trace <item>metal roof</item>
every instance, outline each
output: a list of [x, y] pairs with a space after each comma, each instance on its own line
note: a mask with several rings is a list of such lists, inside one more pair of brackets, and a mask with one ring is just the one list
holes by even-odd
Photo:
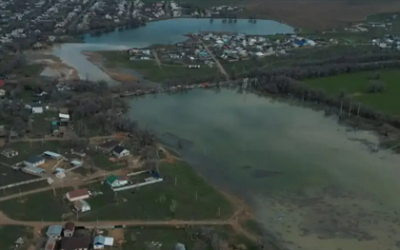
[[32, 172], [37, 173], [41, 173], [45, 172], [45, 170], [41, 168], [30, 166], [25, 167], [26, 170]]
[[95, 237], [94, 240], [93, 244], [95, 245], [99, 245], [112, 246], [114, 241], [115, 240], [111, 237], [105, 237], [101, 235], [99, 235]]
[[41, 156], [33, 156], [28, 158], [24, 161], [32, 164], [37, 163], [44, 160]]
[[63, 227], [60, 225], [51, 225], [53, 226], [49, 226], [49, 227], [46, 234], [49, 235], [57, 235], [57, 236], [61, 235], [61, 234]]
[[50, 151], [46, 151], [42, 154], [45, 155], [55, 158], [60, 158], [63, 156], [61, 155]]

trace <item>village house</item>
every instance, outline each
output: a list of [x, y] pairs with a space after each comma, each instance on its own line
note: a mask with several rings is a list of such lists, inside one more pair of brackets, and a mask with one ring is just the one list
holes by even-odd
[[111, 175], [107, 177], [106, 181], [109, 186], [113, 188], [118, 187], [120, 187], [128, 184], [128, 179], [126, 177], [122, 177], [113, 175]]
[[105, 142], [97, 146], [97, 148], [107, 153], [111, 153], [114, 148], [120, 144], [120, 142], [115, 140], [112, 140]]
[[60, 249], [61, 250], [88, 250], [91, 242], [90, 237], [67, 237], [69, 238], [64, 238], [61, 240]]
[[24, 164], [29, 167], [37, 167], [45, 163], [45, 159], [43, 157], [39, 156], [33, 156], [31, 157], [30, 157], [25, 160], [24, 159]]
[[88, 190], [86, 189], [77, 189], [79, 190], [74, 190], [69, 192], [66, 194], [66, 198], [71, 202], [72, 202], [89, 198], [90, 196], [90, 194]]
[[112, 237], [107, 237], [100, 235], [99, 235], [95, 237], [93, 243], [93, 249], [104, 249], [105, 246], [113, 246], [114, 240]]
[[88, 211], [92, 210], [91, 209], [90, 205], [89, 204], [89, 203], [84, 200], [79, 200], [74, 202], [74, 206], [77, 211], [82, 213]]
[[64, 227], [64, 229], [63, 236], [66, 237], [72, 237], [75, 230], [75, 224], [72, 222], [67, 222]]
[[121, 146], [117, 146], [115, 147], [114, 147], [112, 151], [113, 155], [114, 155], [118, 158], [120, 158], [130, 155], [130, 151], [126, 149]]
[[52, 225], [51, 227], [50, 225], [46, 233], [46, 236], [50, 238], [60, 238], [61, 236], [61, 235], [63, 228], [61, 225]]

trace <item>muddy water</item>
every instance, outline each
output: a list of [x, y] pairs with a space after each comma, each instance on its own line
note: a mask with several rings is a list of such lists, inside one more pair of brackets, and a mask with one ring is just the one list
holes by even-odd
[[129, 116], [139, 121], [141, 125], [154, 129], [163, 141], [181, 153], [205, 178], [218, 187], [236, 193], [251, 204], [258, 219], [280, 244], [290, 249], [328, 250], [383, 249], [397, 249], [400, 233], [398, 212], [400, 205], [399, 193], [400, 157], [389, 152], [371, 153], [370, 146], [378, 143], [378, 138], [372, 133], [365, 131], [353, 132], [338, 124], [335, 118], [325, 118], [323, 113], [258, 96], [251, 94], [240, 94], [231, 90], [214, 91], [196, 90], [187, 94], [162, 94], [131, 100], [131, 108]]

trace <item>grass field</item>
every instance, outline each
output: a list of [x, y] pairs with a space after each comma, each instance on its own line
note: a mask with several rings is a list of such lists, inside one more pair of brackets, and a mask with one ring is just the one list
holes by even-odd
[[130, 61], [126, 55], [118, 51], [108, 51], [106, 52], [101, 52], [101, 54], [106, 60], [105, 66], [112, 68], [120, 67], [128, 69], [132, 69], [136, 71], [140, 74], [145, 78], [152, 81], [157, 82], [162, 82], [185, 79], [189, 81], [199, 78], [210, 76], [214, 76], [216, 77], [221, 75], [217, 67], [212, 67], [212, 68], [204, 66], [199, 69], [190, 69], [186, 66], [181, 65], [163, 64], [161, 70], [154, 60], [144, 60]]
[[[28, 227], [20, 226], [0, 226], [0, 249], [3, 250], [12, 250], [16, 249], [14, 246], [14, 242], [20, 237], [22, 237], [25, 241], [33, 238], [33, 229]], [[20, 249], [27, 249], [27, 245], [23, 245]]]
[[[306, 80], [304, 83], [316, 88], [324, 90], [327, 94], [336, 95], [343, 91], [356, 102], [359, 102], [384, 113], [394, 115], [400, 115], [400, 85], [398, 79], [400, 79], [400, 70], [381, 70], [383, 71], [367, 72], [360, 72], [340, 75], [336, 76]], [[366, 93], [367, 89], [370, 83], [369, 76], [375, 75], [379, 73], [381, 78], [381, 80], [386, 86], [386, 91], [379, 93]]]
[[[202, 219], [225, 218], [230, 217], [233, 212], [233, 208], [230, 202], [225, 197], [199, 177], [191, 167], [184, 163], [169, 164], [165, 163], [160, 166], [160, 172], [164, 178], [163, 182], [126, 191], [114, 192], [105, 184], [97, 183], [85, 187], [92, 191], [102, 191], [103, 195], [94, 196], [87, 200], [93, 210], [84, 213], [79, 216], [79, 220], [83, 221], [108, 220], [124, 220], [135, 219], [152, 220], [177, 219]], [[60, 220], [62, 215], [69, 212], [68, 207], [69, 204], [64, 202], [59, 196], [66, 193], [69, 189], [57, 189], [57, 197], [53, 195], [53, 191], [49, 191], [7, 201], [0, 203], [0, 210], [12, 218], [23, 220]], [[175, 203], [175, 209], [171, 209], [172, 203]]]
[[64, 203], [60, 196], [64, 195], [68, 191], [73, 190], [70, 188], [60, 188], [56, 190], [56, 195], [55, 197], [53, 191], [48, 191], [27, 196], [6, 201], [0, 203], [0, 210], [2, 211], [10, 217], [14, 219], [22, 220], [51, 221], [59, 221], [62, 219], [62, 215], [69, 212], [67, 205], [67, 203]]
[[[91, 187], [90, 190], [101, 190], [105, 194], [88, 199], [89, 204], [92, 206], [92, 211], [82, 215], [79, 219], [89, 221], [98, 219], [103, 220], [145, 219], [152, 220], [175, 219], [201, 219], [224, 218], [229, 217], [233, 211], [231, 204], [216, 190], [207, 184], [202, 178], [197, 175], [191, 167], [184, 163], [177, 163], [173, 165], [165, 163], [160, 166], [160, 172], [164, 178], [163, 182], [135, 189], [115, 193], [111, 191], [109, 187], [105, 185], [97, 184]], [[174, 214], [171, 210], [171, 204], [176, 203]], [[220, 207], [220, 217], [217, 213]], [[175, 177], [177, 180], [177, 185], [175, 185]]]

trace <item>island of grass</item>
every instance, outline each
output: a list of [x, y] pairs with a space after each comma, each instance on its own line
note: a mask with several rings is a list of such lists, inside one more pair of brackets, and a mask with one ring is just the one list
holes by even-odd
[[[389, 115], [400, 115], [400, 86], [398, 83], [398, 79], [400, 79], [400, 70], [387, 70], [350, 73], [327, 77], [305, 80], [304, 83], [314, 88], [320, 89], [333, 96], [337, 96], [340, 94], [344, 94], [356, 103], [358, 102], [371, 108]], [[374, 85], [381, 85], [383, 88], [378, 91], [372, 91], [371, 89]]]
[[103, 57], [103, 67], [110, 69], [117, 69], [122, 71], [127, 70], [132, 70], [136, 72], [139, 77], [137, 78], [143, 78], [155, 82], [159, 82], [159, 83], [185, 79], [189, 82], [195, 82], [201, 79], [211, 78], [214, 77], [217, 79], [223, 77], [217, 67], [209, 67], [204, 65], [200, 68], [196, 69], [190, 69], [187, 65], [177, 64], [169, 64], [163, 63], [160, 67], [155, 60], [129, 60], [129, 57], [126, 52], [116, 51], [103, 51], [98, 53]]
[[[86, 200], [91, 205], [91, 210], [79, 215], [79, 221], [114, 220], [126, 221], [131, 220], [201, 220], [224, 219], [232, 216], [234, 208], [224, 195], [206, 183], [204, 179], [198, 176], [190, 166], [184, 162], [166, 163], [160, 164], [159, 169], [164, 181], [151, 185], [125, 191], [113, 192], [107, 184], [99, 182], [85, 187], [94, 192], [102, 192], [103, 194], [92, 197]], [[57, 221], [72, 219], [76, 220], [76, 215], [70, 211], [71, 204], [62, 197], [68, 190], [57, 189], [55, 196], [53, 191], [39, 193], [6, 201], [0, 203], [0, 209], [11, 218], [20, 220]], [[45, 213], [42, 211], [50, 211]]]

